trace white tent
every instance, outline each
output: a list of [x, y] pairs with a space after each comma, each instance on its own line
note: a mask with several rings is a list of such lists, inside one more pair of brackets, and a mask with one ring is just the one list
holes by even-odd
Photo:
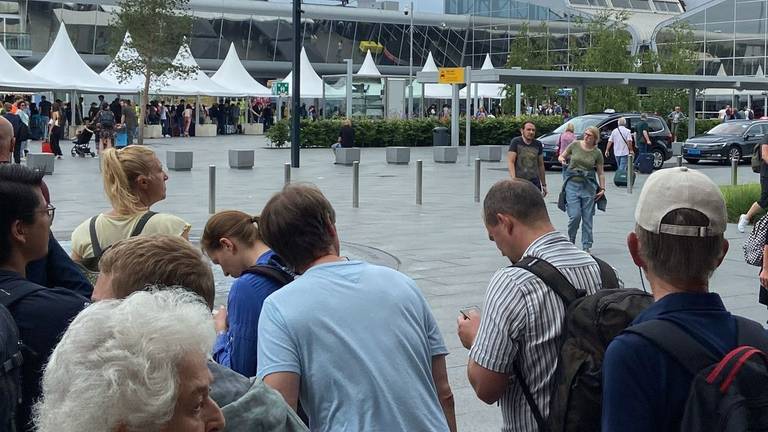
[[235, 97], [247, 95], [244, 91], [235, 91], [217, 84], [201, 70], [192, 55], [186, 42], [180, 47], [176, 57], [172, 62], [177, 65], [190, 66], [197, 67], [197, 71], [190, 75], [182, 78], [165, 75], [160, 79], [160, 88], [158, 93], [170, 95], [220, 96]]
[[[423, 97], [431, 99], [452, 99], [452, 86], [449, 84], [425, 84]], [[424, 72], [437, 72], [438, 69], [431, 53], [430, 52], [421, 71]], [[421, 87], [416, 79], [414, 82], [414, 94], [416, 94], [416, 87]]]
[[237, 54], [234, 43], [231, 43], [228, 54], [218, 70], [211, 78], [216, 83], [235, 92], [242, 92], [249, 96], [268, 97], [272, 95], [270, 89], [264, 86], [254, 79], [246, 70], [242, 64]]
[[[478, 83], [472, 85], [472, 97], [487, 98], [496, 99], [503, 98], [504, 85], [493, 83]], [[480, 70], [491, 70], [494, 68], [488, 53]], [[466, 98], [467, 91], [466, 87], [460, 90], [460, 98]]]
[[74, 48], [68, 36], [65, 26], [61, 24], [57, 35], [48, 52], [31, 71], [35, 75], [53, 83], [55, 90], [75, 90], [83, 92], [114, 93], [128, 94], [137, 92], [132, 88], [114, 83], [95, 73], [82, 59]]
[[31, 89], [52, 89], [56, 87], [55, 84], [35, 75], [17, 63], [10, 55], [0, 43], [0, 70], [3, 72], [0, 75], [0, 89], [18, 89], [22, 90]]
[[356, 74], [356, 76], [365, 77], [377, 78], [381, 76], [381, 74], [374, 62], [371, 53], [368, 49], [366, 56], [362, 65]]
[[[323, 98], [323, 82], [319, 75], [316, 72], [309, 61], [304, 48], [302, 48], [300, 59], [301, 77], [300, 88], [300, 98]], [[289, 90], [289, 95], [292, 95], [292, 80], [293, 70], [283, 79], [284, 82], [288, 82]]]

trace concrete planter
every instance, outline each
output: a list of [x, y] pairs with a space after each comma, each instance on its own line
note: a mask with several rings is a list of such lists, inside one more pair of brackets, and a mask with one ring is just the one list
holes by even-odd
[[217, 125], [213, 124], [195, 124], [195, 136], [200, 137], [215, 137], [217, 134]]
[[445, 147], [442, 146], [438, 147], [433, 147], [434, 158], [434, 162], [439, 163], [456, 163], [458, 156], [458, 147]]
[[352, 165], [354, 161], [360, 161], [361, 152], [360, 148], [340, 148], [335, 148], [335, 164], [348, 165]]
[[191, 171], [193, 164], [193, 151], [174, 151], [170, 150], [166, 152], [166, 165], [169, 170], [180, 171]]
[[48, 175], [53, 174], [54, 170], [55, 156], [50, 153], [29, 153], [27, 156], [26, 166], [30, 169], [34, 171], [40, 171]]
[[406, 147], [386, 147], [386, 159], [387, 163], [392, 164], [409, 164], [410, 160], [410, 148]]
[[478, 147], [479, 149], [479, 157], [482, 161], [493, 162], [498, 162], [502, 160], [504, 146], [496, 145], [483, 145]]
[[254, 150], [240, 149], [229, 149], [228, 154], [229, 164], [230, 168], [243, 169], [252, 169], [254, 165], [255, 154]]
[[144, 137], [149, 139], [160, 138], [162, 137], [162, 126], [160, 125], [145, 125], [144, 132]]
[[243, 123], [242, 126], [243, 134], [248, 135], [264, 135], [263, 124], [261, 123]]

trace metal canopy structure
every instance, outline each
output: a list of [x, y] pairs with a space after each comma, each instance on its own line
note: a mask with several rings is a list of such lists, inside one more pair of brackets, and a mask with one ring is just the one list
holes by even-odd
[[[695, 136], [695, 98], [696, 90], [719, 88], [737, 90], [753, 90], [764, 91], [768, 90], [768, 80], [764, 77], [740, 77], [718, 76], [601, 72], [536, 70], [516, 69], [495, 69], [491, 70], [471, 70], [471, 83], [534, 84], [549, 86], [574, 87], [578, 89], [578, 115], [585, 114], [584, 90], [589, 87], [598, 86], [624, 86], [654, 88], [676, 88], [689, 90], [688, 135]], [[423, 83], [438, 83], [438, 72], [417, 72], [417, 79]]]

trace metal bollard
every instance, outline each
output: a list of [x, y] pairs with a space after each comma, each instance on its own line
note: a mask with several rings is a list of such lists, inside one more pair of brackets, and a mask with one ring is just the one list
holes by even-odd
[[627, 193], [632, 194], [633, 185], [635, 176], [634, 169], [634, 154], [630, 153], [628, 156], [627, 177]]
[[353, 161], [353, 208], [359, 208], [359, 161]]
[[682, 155], [678, 155], [677, 158], [677, 165], [678, 167], [682, 167], [683, 165], [683, 157]]
[[421, 206], [422, 202], [422, 196], [423, 184], [422, 180], [423, 168], [423, 164], [422, 160], [417, 160], [416, 163], [416, 204]]
[[216, 194], [215, 190], [216, 186], [216, 169], [215, 165], [209, 165], [209, 214], [214, 214], [216, 206], [215, 204]]
[[284, 164], [284, 186], [290, 185], [291, 181], [291, 164], [287, 162], [285, 163]]
[[738, 183], [738, 164], [739, 160], [735, 158], [734, 158], [732, 159], [731, 160], [731, 184], [735, 187]]
[[481, 164], [481, 159], [477, 158], [475, 160], [474, 193], [474, 200], [477, 204], [480, 200], [480, 196]]

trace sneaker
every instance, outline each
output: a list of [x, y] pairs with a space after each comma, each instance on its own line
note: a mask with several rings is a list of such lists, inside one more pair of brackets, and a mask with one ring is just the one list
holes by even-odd
[[747, 218], [746, 214], [742, 214], [739, 218], [738, 225], [737, 223], [737, 228], [740, 233], [744, 233], [749, 222], [748, 218]]

